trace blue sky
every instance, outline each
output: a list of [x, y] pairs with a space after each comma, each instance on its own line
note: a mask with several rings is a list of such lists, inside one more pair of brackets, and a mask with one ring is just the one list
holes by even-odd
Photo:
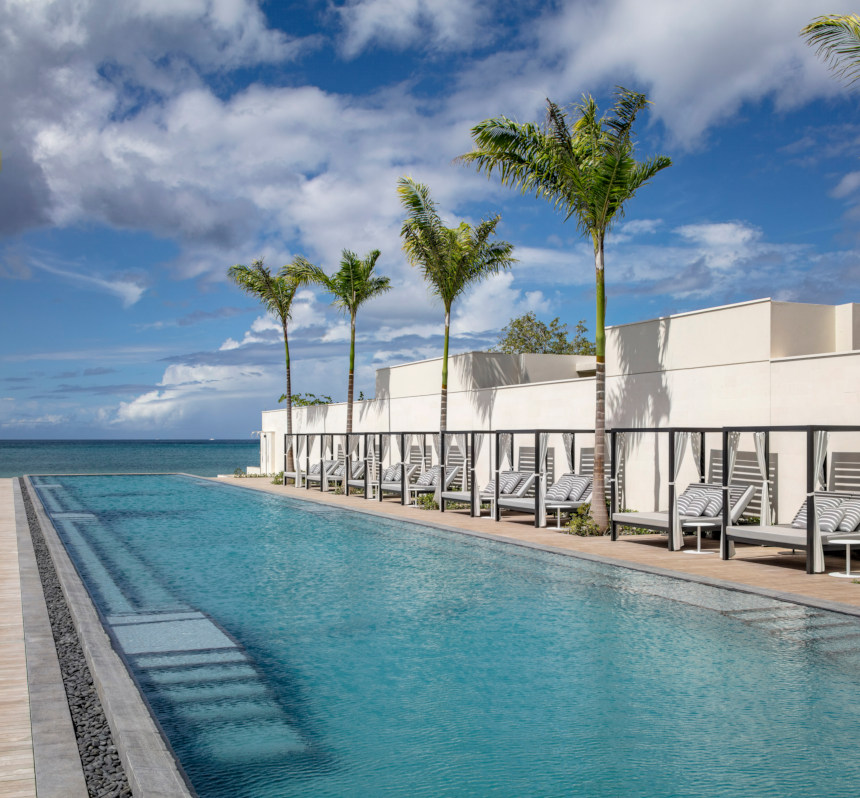
[[[841, 10], [801, 0], [705, 3], [627, 0], [536, 2], [430, 0], [258, 3], [251, 0], [9, 0], [0, 7], [0, 325], [0, 437], [246, 437], [283, 391], [283, 349], [278, 330], [255, 303], [226, 281], [227, 267], [262, 256], [275, 270], [299, 252], [332, 272], [342, 249], [382, 251], [378, 269], [391, 277], [395, 290], [361, 309], [356, 388], [372, 395], [376, 367], [441, 354], [442, 313], [401, 253], [396, 179], [405, 174], [429, 185], [448, 224], [502, 213], [501, 236], [517, 245], [515, 269], [475, 288], [454, 307], [452, 352], [488, 347], [509, 318], [527, 311], [594, 328], [593, 257], [589, 245], [545, 203], [518, 195], [451, 161], [470, 148], [469, 128], [481, 119], [502, 114], [524, 121], [542, 119], [546, 97], [568, 105], [589, 91], [606, 107], [616, 84], [644, 91], [654, 103], [639, 123], [639, 155], [667, 154], [675, 163], [641, 191], [607, 241], [608, 323], [615, 324], [708, 306], [763, 297], [830, 303], [857, 301], [860, 125], [857, 93], [839, 84], [797, 35], [811, 18]], [[305, 290], [295, 304], [291, 333], [294, 390], [345, 398], [348, 344], [344, 322], [323, 296]]]

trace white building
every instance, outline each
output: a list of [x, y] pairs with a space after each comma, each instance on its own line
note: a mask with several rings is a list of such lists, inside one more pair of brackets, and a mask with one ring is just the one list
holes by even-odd
[[[860, 424], [860, 304], [828, 305], [791, 303], [762, 299], [607, 328], [606, 428], [643, 428]], [[580, 356], [526, 355], [472, 352], [449, 358], [448, 430], [590, 429], [594, 427], [594, 359]], [[441, 358], [378, 369], [375, 398], [354, 405], [354, 432], [439, 430]], [[643, 433], [626, 438], [626, 505], [641, 510], [666, 509], [667, 434]], [[770, 446], [779, 514], [793, 513], [805, 488], [806, 454], [803, 434], [773, 433]], [[264, 472], [282, 471], [287, 412], [282, 409], [262, 413], [261, 468]], [[344, 433], [346, 404], [293, 408], [294, 433]], [[849, 477], [860, 440], [856, 434], [834, 433], [831, 438], [830, 469], [838, 465]], [[720, 433], [709, 433], [705, 443], [709, 472], [721, 447]], [[577, 435], [577, 469], [592, 449], [594, 436]], [[741, 438], [739, 464], [755, 465], [750, 434]], [[550, 439], [557, 474], [565, 469], [560, 434]], [[479, 482], [489, 478], [492, 454], [485, 445], [478, 468]], [[692, 457], [688, 457], [679, 482], [697, 481]], [[528, 454], [529, 438], [520, 435], [518, 443]]]

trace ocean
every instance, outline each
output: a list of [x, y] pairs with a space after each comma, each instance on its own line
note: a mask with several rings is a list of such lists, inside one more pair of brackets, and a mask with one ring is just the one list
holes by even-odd
[[259, 441], [255, 439], [235, 440], [0, 440], [0, 479], [30, 474], [86, 474], [179, 472], [209, 477], [219, 474], [231, 474], [239, 467], [244, 472], [246, 466], [258, 466], [260, 461]]

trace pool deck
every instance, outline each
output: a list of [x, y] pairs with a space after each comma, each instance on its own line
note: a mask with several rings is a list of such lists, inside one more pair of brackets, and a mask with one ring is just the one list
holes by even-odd
[[[431, 525], [526, 546], [607, 562], [630, 568], [741, 590], [860, 616], [860, 585], [848, 579], [835, 579], [826, 574], [806, 575], [804, 555], [782, 556], [774, 549], [738, 545], [735, 559], [722, 562], [718, 555], [696, 556], [667, 551], [665, 535], [629, 536], [613, 543], [608, 537], [578, 537], [560, 533], [551, 528], [535, 529], [532, 516], [518, 514], [498, 523], [488, 518], [472, 518], [464, 511], [433, 512], [402, 506], [395, 497], [379, 502], [271, 484], [267, 478], [225, 478], [216, 481], [278, 495], [283, 495]], [[0, 798], [36, 798], [37, 758], [44, 774], [56, 760], [41, 741], [36, 747], [44, 753], [34, 758], [32, 717], [40, 738], [44, 738], [45, 712], [55, 728], [58, 712], [64, 711], [61, 683], [50, 692], [42, 685], [27, 684], [27, 646], [41, 641], [25, 634], [25, 617], [34, 598], [32, 552], [19, 551], [19, 540], [29, 540], [29, 531], [17, 529], [13, 479], [0, 479], [0, 720]], [[844, 557], [827, 556], [827, 571], [844, 570]], [[704, 539], [703, 548], [715, 550], [718, 542]], [[56, 796], [70, 795], [58, 784]]]
[[35, 768], [30, 715], [30, 699], [28, 687], [21, 587], [12, 479], [0, 479], [0, 720], [0, 797], [5, 798], [36, 798]]

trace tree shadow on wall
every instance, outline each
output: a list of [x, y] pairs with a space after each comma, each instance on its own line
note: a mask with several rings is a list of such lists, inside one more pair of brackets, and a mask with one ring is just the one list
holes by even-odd
[[[619, 375], [610, 379], [615, 383], [610, 390], [610, 381], [607, 379], [607, 426], [639, 428], [663, 426], [670, 420], [671, 396], [665, 372], [665, 356], [669, 345], [671, 319], [660, 319], [657, 324], [632, 325], [614, 332], [617, 343]], [[636, 432], [626, 434], [626, 453], [631, 453], [649, 437], [654, 439], [653, 456], [654, 477], [652, 489], [654, 508], [659, 510], [661, 493], [660, 446], [664, 437], [668, 445], [668, 435], [664, 433]], [[624, 471], [630, 476], [629, 468]]]

